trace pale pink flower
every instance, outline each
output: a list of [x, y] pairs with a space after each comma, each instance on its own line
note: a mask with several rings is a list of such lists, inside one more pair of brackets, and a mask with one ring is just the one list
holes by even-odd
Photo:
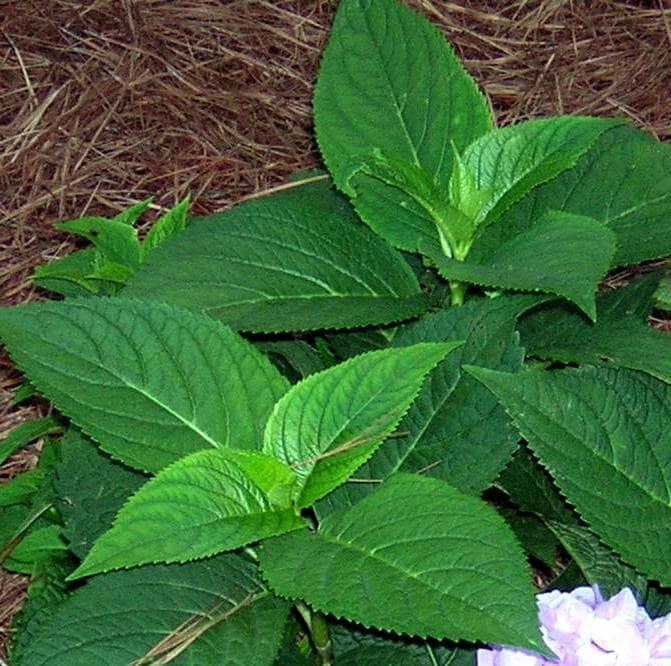
[[597, 587], [579, 587], [571, 593], [555, 591], [538, 595], [537, 599], [542, 635], [547, 645], [556, 654], [556, 659], [549, 659], [528, 651], [506, 648], [479, 649], [477, 653], [477, 666], [671, 666], [671, 614], [652, 621], [644, 608], [640, 607], [630, 589], [625, 588], [609, 600], [604, 601]]

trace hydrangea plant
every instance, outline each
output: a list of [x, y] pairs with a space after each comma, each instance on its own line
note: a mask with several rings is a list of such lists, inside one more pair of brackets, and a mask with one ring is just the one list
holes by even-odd
[[[653, 271], [617, 290], [598, 291], [610, 270], [671, 255], [671, 149], [621, 120], [563, 115], [497, 128], [489, 104], [436, 27], [394, 0], [341, 0], [321, 65], [314, 98], [316, 136], [326, 170], [299, 175], [281, 191], [206, 217], [188, 219], [188, 200], [162, 216], [141, 240], [134, 225], [149, 203], [144, 201], [111, 219], [88, 217], [60, 224], [62, 229], [86, 237], [93, 245], [37, 270], [34, 281], [62, 298], [0, 311], [0, 339], [28, 380], [17, 400], [39, 392], [53, 403], [55, 415], [22, 425], [0, 447], [0, 461], [36, 437], [47, 436], [38, 467], [0, 488], [0, 550], [5, 568], [31, 575], [27, 603], [16, 624], [11, 661], [18, 666], [93, 664], [373, 665], [580, 664], [634, 647], [658, 666], [667, 660], [671, 570], [671, 339], [646, 325], [661, 276]], [[540, 597], [540, 628], [531, 566], [551, 590]]]

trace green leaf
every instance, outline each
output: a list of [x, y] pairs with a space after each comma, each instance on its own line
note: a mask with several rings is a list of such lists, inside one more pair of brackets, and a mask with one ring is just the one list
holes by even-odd
[[515, 453], [510, 462], [501, 473], [496, 484], [503, 489], [517, 506], [524, 511], [537, 515], [546, 521], [551, 520], [568, 524], [574, 524], [578, 521], [576, 516], [560, 495], [552, 478], [547, 472], [532, 456], [525, 447], [520, 447]]
[[392, 432], [416, 396], [427, 373], [446, 355], [461, 343], [421, 344], [401, 349], [386, 349], [363, 354], [309, 377], [291, 388], [275, 407], [266, 428], [263, 450], [291, 466], [299, 480], [296, 498], [298, 507], [307, 507], [345, 481], [380, 445]]
[[506, 506], [498, 506], [498, 511], [504, 518], [515, 534], [526, 554], [552, 571], [557, 566], [560, 542], [554, 534], [541, 519], [532, 514], [519, 512], [514, 508]]
[[615, 236], [606, 226], [592, 219], [558, 212], [549, 212], [531, 228], [496, 248], [491, 254], [476, 261], [470, 259], [462, 262], [442, 256], [429, 248], [421, 248], [435, 263], [441, 275], [446, 279], [504, 289], [528, 291], [540, 291], [560, 296], [574, 303], [592, 319], [596, 318], [595, 293], [599, 283], [606, 273], [615, 249]]
[[239, 330], [262, 332], [350, 327], [399, 321], [416, 315], [428, 307], [414, 275], [403, 259], [384, 242], [360, 224], [347, 202], [324, 181], [296, 187], [272, 196], [247, 202], [221, 214], [194, 220], [184, 232], [154, 250], [126, 288], [126, 294], [170, 302], [207, 313]]
[[546, 210], [558, 210], [594, 218], [609, 227], [617, 236], [617, 248], [610, 267], [620, 266], [671, 255], [671, 146], [654, 140], [643, 132], [629, 127], [619, 127], [604, 133], [574, 167], [535, 189], [506, 213], [500, 221], [487, 228], [476, 244], [485, 255], [506, 240], [518, 235], [534, 223]]
[[479, 368], [469, 368], [471, 372], [498, 397], [512, 417], [515, 424], [541, 462], [551, 473], [563, 493], [598, 536], [627, 562], [663, 585], [671, 585], [671, 557], [666, 546], [671, 539], [671, 387], [647, 375], [633, 371], [591, 368], [553, 372], [529, 372], [512, 375]]
[[648, 326], [646, 312], [640, 313], [635, 310], [630, 314], [632, 308], [650, 309], [650, 299], [654, 283], [644, 284], [641, 290], [635, 283], [628, 288], [641, 305], [630, 305], [627, 297], [618, 292], [607, 292], [597, 296], [597, 317], [594, 323], [588, 321], [578, 313], [567, 308], [561, 304], [546, 304], [540, 309], [525, 316], [521, 323], [521, 330], [523, 341], [529, 353], [540, 358], [569, 363], [604, 365], [613, 365], [642, 371], [671, 384], [671, 336]]
[[514, 371], [521, 367], [523, 354], [514, 332], [516, 315], [538, 302], [537, 297], [518, 295], [471, 301], [458, 308], [449, 308], [427, 316], [401, 329], [394, 340], [395, 345], [402, 346], [453, 339], [465, 339], [463, 347], [451, 354], [431, 371], [419, 394], [398, 427], [399, 436], [389, 439], [356, 473], [347, 483], [325, 498], [318, 506], [319, 512], [352, 505], [375, 489], [383, 480], [396, 471], [416, 472], [438, 477], [463, 491], [478, 494], [488, 487], [513, 453], [518, 437], [502, 407], [490, 392], [470, 376], [461, 372], [461, 363], [476, 363], [483, 366]]
[[85, 248], [36, 268], [32, 276], [33, 282], [40, 288], [58, 293], [67, 297], [86, 296], [104, 290], [106, 286], [100, 281], [92, 280], [88, 277], [95, 270], [96, 262], [96, 250], [92, 248]]
[[273, 340], [255, 342], [256, 347], [270, 358], [287, 377], [296, 381], [324, 369], [325, 365], [318, 351], [303, 340]]
[[8, 481], [0, 485], [0, 507], [10, 506], [16, 504], [25, 504], [30, 502], [36, 493], [45, 481], [46, 475], [45, 470], [39, 469], [32, 469], [22, 473]]
[[70, 576], [70, 580], [119, 568], [159, 562], [182, 562], [207, 557], [225, 550], [231, 550], [265, 538], [303, 527], [304, 522], [289, 505], [294, 474], [277, 460], [255, 452], [222, 449], [196, 452], [170, 465], [142, 487], [120, 510], [111, 529], [98, 539], [80, 567]]
[[301, 531], [267, 540], [260, 551], [261, 568], [270, 585], [282, 596], [305, 599], [315, 609], [383, 630], [422, 637], [474, 640], [511, 645], [547, 652], [537, 627], [537, 614], [529, 572], [521, 549], [504, 521], [483, 501], [463, 494], [441, 481], [407, 474], [398, 474], [387, 481], [376, 492], [349, 509], [332, 513], [321, 522], [318, 532]]
[[45, 417], [31, 420], [16, 427], [0, 442], [0, 465], [4, 462], [17, 451], [33, 441], [46, 435], [59, 431], [61, 428], [57, 420], [52, 417]]
[[152, 201], [152, 198], [148, 198], [131, 206], [117, 214], [112, 220], [115, 222], [119, 222], [131, 226], [133, 226], [146, 211], [149, 207]]
[[50, 525], [30, 531], [12, 550], [10, 555], [3, 564], [8, 571], [30, 575], [34, 571], [35, 567], [56, 557], [64, 558], [67, 554], [67, 546], [61, 535], [60, 525]]
[[431, 244], [439, 242], [436, 228], [426, 211], [400, 190], [362, 173], [348, 183], [351, 175], [377, 149], [390, 156], [420, 167], [440, 187], [446, 187], [452, 172], [453, 144], [459, 151], [492, 127], [492, 116], [487, 102], [437, 29], [427, 21], [393, 0], [345, 0], [340, 3], [329, 42], [323, 54], [314, 100], [316, 134], [322, 156], [338, 187], [345, 190], [349, 187], [355, 191], [354, 205], [362, 218], [378, 233], [398, 248], [416, 252], [420, 238]]
[[499, 218], [503, 212], [533, 188], [575, 165], [581, 155], [587, 152], [598, 136], [617, 125], [622, 125], [622, 120], [573, 116], [560, 116], [551, 118], [528, 121], [489, 132], [469, 145], [463, 155], [464, 165], [473, 176], [477, 190], [491, 190], [491, 198], [482, 206], [476, 219], [477, 223], [489, 224]]
[[57, 508], [63, 520], [62, 532], [70, 549], [78, 558], [83, 559], [95, 541], [111, 526], [114, 517], [127, 498], [140, 488], [147, 478], [143, 475], [113, 461], [97, 447], [95, 443], [76, 430], [70, 428], [59, 443], [60, 459], [55, 465], [53, 484], [58, 497]]
[[289, 385], [267, 359], [234, 332], [205, 316], [162, 304], [121, 298], [91, 298], [24, 306], [0, 311], [0, 336], [18, 366], [29, 376], [39, 390], [111, 455], [140, 470], [154, 472], [190, 452], [209, 447], [261, 448], [262, 429], [273, 406]]
[[387, 634], [368, 632], [347, 625], [339, 624], [331, 627], [329, 632], [333, 645], [336, 666], [379, 666], [385, 664], [396, 666], [473, 666], [474, 655], [472, 651], [458, 648], [448, 643], [442, 645], [432, 641], [411, 640], [405, 637], [398, 638]]
[[648, 590], [647, 580], [633, 568], [623, 563], [612, 550], [600, 542], [598, 538], [588, 529], [579, 525], [568, 525], [558, 522], [548, 521], [548, 525], [561, 541], [570, 555], [580, 568], [587, 582], [591, 585], [598, 585], [602, 595], [606, 598], [613, 596], [625, 587], [630, 587], [641, 601], [645, 601]]
[[671, 311], [671, 272], [667, 272], [660, 282], [655, 294], [655, 307], [667, 312]]
[[14, 658], [14, 666], [72, 666], [76, 664], [99, 664], [105, 666], [121, 666], [164, 663], [186, 666], [190, 664], [224, 664], [232, 666], [271, 666], [279, 646], [288, 609], [287, 604], [273, 596], [264, 588], [253, 565], [239, 556], [231, 554], [183, 565], [155, 565], [98, 576], [76, 591], [38, 628], [34, 637]]
[[187, 222], [187, 215], [190, 202], [190, 198], [188, 195], [175, 206], [169, 210], [157, 220], [154, 223], [143, 240], [141, 253], [143, 261], [149, 252], [170, 237], [181, 232], [185, 229]]
[[132, 271], [140, 265], [140, 246], [137, 236], [137, 232], [134, 227], [121, 220], [96, 217], [83, 217], [78, 219], [60, 223], [55, 226], [59, 229], [82, 236], [94, 244], [100, 259], [98, 263], [103, 264], [109, 261], [126, 267]]

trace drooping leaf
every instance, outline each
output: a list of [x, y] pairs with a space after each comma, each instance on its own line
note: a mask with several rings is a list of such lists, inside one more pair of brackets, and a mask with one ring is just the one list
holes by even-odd
[[0, 443], [0, 465], [3, 463], [14, 453], [31, 442], [46, 435], [59, 431], [61, 427], [57, 420], [52, 417], [44, 417], [25, 422], [12, 430]]
[[147, 477], [112, 460], [89, 439], [78, 431], [70, 428], [59, 443], [60, 459], [55, 465], [53, 484], [58, 497], [57, 508], [63, 522], [62, 532], [70, 550], [79, 558], [83, 559], [97, 538], [103, 534], [112, 524], [113, 518], [128, 497], [138, 490], [146, 482]]
[[350, 327], [399, 321], [420, 314], [428, 305], [410, 268], [396, 252], [362, 225], [344, 198], [330, 189], [329, 183], [320, 181], [290, 189], [273, 196], [247, 202], [223, 213], [195, 220], [176, 238], [167, 240], [152, 252], [128, 285], [124, 293], [173, 303], [209, 314], [238, 330], [268, 332]]
[[354, 205], [362, 217], [374, 230], [398, 248], [416, 252], [420, 238], [432, 245], [438, 241], [435, 225], [426, 212], [406, 194], [378, 179], [362, 173], [350, 181], [350, 177], [371, 154], [373, 148], [420, 167], [440, 187], [446, 187], [452, 172], [453, 144], [459, 151], [492, 127], [492, 117], [487, 102], [437, 29], [427, 21], [394, 0], [346, 0], [340, 3], [329, 42], [324, 52], [315, 94], [315, 127], [322, 156], [338, 187], [354, 189]]
[[124, 221], [99, 217], [83, 217], [78, 219], [60, 223], [55, 226], [60, 230], [83, 236], [95, 246], [99, 259], [99, 265], [109, 262], [125, 267], [131, 272], [139, 266], [141, 258], [141, 250], [136, 229]]
[[605, 276], [615, 249], [615, 236], [608, 228], [593, 219], [556, 212], [549, 212], [531, 228], [494, 249], [491, 254], [476, 261], [467, 259], [463, 262], [448, 258], [426, 248], [421, 248], [435, 263], [441, 275], [447, 279], [502, 289], [529, 291], [540, 291], [560, 296], [574, 303], [592, 319], [596, 318], [595, 293], [599, 282]]
[[518, 235], [531, 226], [548, 210], [560, 210], [565, 212], [594, 218], [609, 227], [617, 236], [617, 248], [610, 267], [620, 266], [671, 255], [671, 146], [658, 142], [643, 132], [629, 127], [618, 127], [602, 134], [591, 148], [573, 168], [531, 191], [526, 197], [508, 210], [498, 222], [488, 227], [473, 246], [471, 254], [486, 255], [507, 240]]
[[363, 354], [309, 377], [291, 388], [276, 406], [267, 424], [264, 442], [264, 451], [291, 466], [299, 479], [296, 498], [298, 507], [307, 507], [345, 481], [380, 445], [387, 436], [391, 434], [419, 391], [425, 376], [439, 361], [461, 343], [421, 344], [401, 349], [386, 349]]
[[103, 666], [121, 666], [166, 663], [185, 666], [191, 664], [225, 664], [233, 666], [271, 666], [279, 646], [288, 609], [287, 604], [266, 590], [253, 565], [237, 555], [228, 554], [200, 562], [181, 565], [155, 565], [95, 577], [58, 607], [50, 619], [39, 626], [32, 640], [14, 656], [14, 666], [72, 666], [76, 664], [99, 664]]
[[493, 130], [471, 143], [463, 153], [463, 165], [473, 175], [475, 186], [480, 190], [490, 190], [491, 196], [481, 208], [476, 219], [477, 223], [489, 224], [499, 218], [503, 212], [533, 188], [575, 165], [581, 155], [585, 154], [600, 135], [617, 125], [622, 124], [622, 120], [590, 117], [561, 116], [529, 121]]
[[525, 316], [521, 323], [522, 339], [530, 354], [546, 359], [568, 363], [611, 365], [643, 371], [671, 384], [671, 336], [649, 326], [647, 322], [647, 313], [650, 309], [654, 282], [648, 280], [642, 284], [634, 283], [624, 289], [613, 292], [605, 292], [597, 297], [597, 320], [593, 323], [561, 304], [546, 304], [540, 309]]
[[551, 472], [562, 492], [600, 538], [627, 562], [663, 585], [671, 585], [671, 556], [666, 546], [671, 536], [671, 386], [642, 373], [627, 370], [590, 368], [552, 372], [527, 372], [514, 375], [472, 367], [470, 372], [486, 385], [503, 403], [516, 425], [544, 466]]
[[70, 578], [77, 578], [118, 568], [158, 562], [184, 562], [240, 547], [265, 538], [303, 527], [305, 523], [289, 504], [295, 478], [290, 469], [274, 459], [257, 452], [221, 449], [200, 451], [187, 456], [167, 467], [141, 488], [120, 510], [111, 529], [98, 539], [82, 564]]
[[317, 532], [301, 531], [267, 540], [259, 552], [262, 571], [273, 589], [283, 596], [305, 599], [313, 608], [378, 629], [421, 637], [473, 640], [520, 646], [546, 652], [538, 630], [534, 596], [526, 563], [520, 548], [510, 530], [492, 508], [479, 499], [463, 494], [441, 481], [408, 474], [398, 474], [388, 480], [374, 493], [349, 509], [333, 512], [322, 521]]
[[110, 299], [91, 298], [24, 306], [0, 311], [0, 336], [16, 363], [48, 398], [109, 453], [137, 469], [154, 472], [191, 451], [211, 447], [261, 448], [262, 427], [273, 406], [289, 385], [267, 359], [231, 330], [206, 316], [154, 302], [122, 298]]
[[517, 295], [469, 302], [458, 308], [449, 308], [425, 317], [401, 329], [394, 340], [395, 345], [402, 346], [453, 339], [465, 339], [463, 347], [451, 354], [430, 373], [419, 394], [398, 427], [398, 436], [389, 439], [353, 476], [348, 482], [323, 499], [318, 506], [319, 514], [344, 506], [350, 506], [374, 490], [383, 480], [396, 471], [416, 472], [438, 477], [465, 492], [479, 493], [489, 485], [509, 459], [516, 445], [518, 435], [498, 401], [478, 382], [460, 370], [462, 363], [477, 363], [484, 366], [515, 371], [521, 367], [524, 351], [519, 347], [514, 329], [517, 315], [538, 302], [538, 297]]

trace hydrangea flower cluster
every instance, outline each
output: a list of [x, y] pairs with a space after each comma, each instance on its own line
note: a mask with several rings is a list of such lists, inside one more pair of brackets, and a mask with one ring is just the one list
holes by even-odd
[[671, 666], [671, 614], [653, 621], [644, 609], [638, 605], [630, 589], [625, 588], [609, 600], [604, 601], [597, 587], [580, 587], [569, 593], [554, 591], [538, 595], [537, 599], [541, 629], [545, 642], [556, 655], [557, 659], [548, 659], [531, 652], [506, 648], [482, 649], [477, 651], [477, 666]]

